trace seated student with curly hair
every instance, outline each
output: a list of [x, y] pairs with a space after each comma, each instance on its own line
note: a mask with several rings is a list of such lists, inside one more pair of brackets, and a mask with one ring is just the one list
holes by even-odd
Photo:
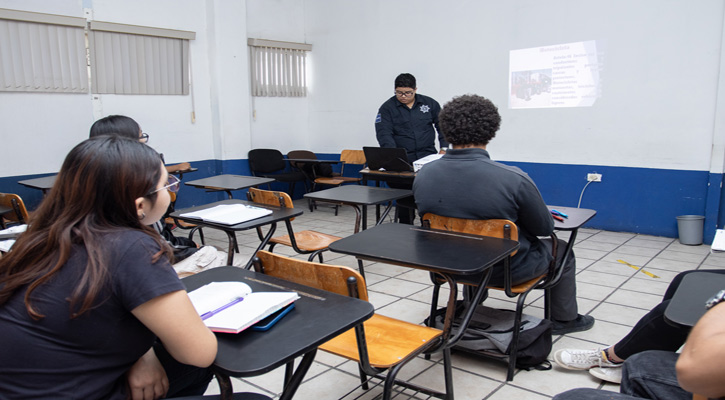
[[0, 259], [0, 359], [0, 394], [9, 398], [145, 399], [204, 394], [212, 375], [208, 367], [215, 359], [217, 348], [216, 337], [204, 324], [191, 303], [184, 286], [169, 263], [170, 247], [149, 225], [161, 218], [169, 205], [168, 175], [157, 152], [135, 140], [110, 136], [103, 136], [82, 142], [72, 149], [66, 158], [51, 190], [29, 222], [27, 231], [18, 238], [11, 251]]
[[[492, 161], [486, 148], [499, 129], [501, 119], [496, 106], [488, 99], [475, 95], [464, 95], [453, 99], [442, 108], [439, 117], [440, 127], [448, 143], [452, 146], [441, 159], [427, 164], [418, 172], [413, 185], [414, 194], [420, 214], [431, 213], [449, 217], [468, 219], [508, 219], [516, 223], [519, 230], [519, 249], [511, 261], [513, 284], [520, 284], [546, 272], [551, 259], [552, 241], [537, 237], [550, 235], [554, 228], [553, 219], [534, 182], [520, 169]], [[594, 317], [579, 314], [576, 300], [575, 259], [572, 255], [564, 266], [560, 282], [552, 289], [553, 334], [562, 334], [590, 329], [594, 323]], [[496, 265], [490, 281], [495, 285], [503, 285], [503, 265]], [[566, 242], [560, 241], [559, 248], [565, 248]]]

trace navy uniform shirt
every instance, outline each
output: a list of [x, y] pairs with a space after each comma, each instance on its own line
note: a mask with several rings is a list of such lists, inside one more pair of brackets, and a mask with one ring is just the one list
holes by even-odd
[[396, 99], [394, 95], [381, 106], [376, 117], [375, 126], [377, 139], [380, 146], [391, 148], [398, 147], [406, 149], [409, 163], [428, 155], [437, 153], [435, 145], [435, 133], [438, 132], [438, 137], [441, 147], [448, 146], [438, 126], [438, 115], [441, 108], [438, 102], [431, 98], [420, 94], [415, 94], [415, 104], [410, 108]]

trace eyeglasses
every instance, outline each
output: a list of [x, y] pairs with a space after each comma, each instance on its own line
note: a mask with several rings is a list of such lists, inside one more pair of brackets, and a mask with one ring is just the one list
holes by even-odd
[[166, 189], [170, 192], [174, 193], [178, 192], [180, 186], [180, 182], [179, 178], [174, 175], [169, 174], [171, 175], [168, 175], [167, 185], [152, 191], [147, 194], [150, 195], [155, 193]]
[[401, 97], [407, 97], [411, 96], [416, 92], [414, 91], [404, 91], [406, 92], [399, 91], [395, 91], [395, 95]]
[[147, 143], [149, 139], [149, 134], [144, 132], [143, 131], [139, 137], [139, 141], [140, 141], [143, 143]]

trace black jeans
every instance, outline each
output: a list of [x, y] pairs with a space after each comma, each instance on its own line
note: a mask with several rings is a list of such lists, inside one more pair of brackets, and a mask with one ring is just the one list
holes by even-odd
[[[630, 332], [614, 346], [614, 353], [622, 359], [626, 359], [635, 354], [649, 350], [662, 350], [675, 352], [683, 345], [690, 331], [690, 327], [676, 327], [667, 323], [664, 318], [664, 312], [682, 280], [687, 274], [699, 271], [686, 271], [679, 274], [673, 279], [665, 293], [662, 302], [656, 306], [637, 322]], [[725, 274], [725, 270], [707, 270], [706, 272]]]

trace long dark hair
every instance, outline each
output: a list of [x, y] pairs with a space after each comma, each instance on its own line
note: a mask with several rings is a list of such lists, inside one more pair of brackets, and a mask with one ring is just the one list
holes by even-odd
[[162, 250], [153, 256], [154, 263], [163, 255], [170, 256], [170, 248], [153, 229], [144, 225], [137, 215], [135, 200], [140, 197], [146, 197], [152, 202], [156, 201], [157, 193], [149, 194], [156, 186], [161, 177], [161, 161], [159, 155], [151, 148], [135, 140], [111, 136], [101, 136], [84, 141], [72, 149], [66, 158], [51, 191], [31, 218], [27, 231], [20, 236], [10, 252], [0, 259], [0, 305], [5, 304], [16, 291], [28, 284], [24, 299], [27, 311], [31, 317], [38, 319], [45, 316], [31, 303], [31, 293], [53, 277], [70, 258], [73, 245], [82, 245], [88, 253], [88, 262], [70, 298], [71, 315], [77, 317], [91, 308], [96, 297], [107, 280], [107, 265], [110, 261], [104, 251], [104, 234], [122, 229], [133, 229], [145, 232], [156, 241]]
[[136, 121], [129, 117], [121, 115], [111, 115], [95, 121], [90, 130], [89, 137], [93, 138], [94, 137], [104, 135], [113, 135], [125, 137], [136, 140], [138, 141], [141, 129], [139, 125]]

